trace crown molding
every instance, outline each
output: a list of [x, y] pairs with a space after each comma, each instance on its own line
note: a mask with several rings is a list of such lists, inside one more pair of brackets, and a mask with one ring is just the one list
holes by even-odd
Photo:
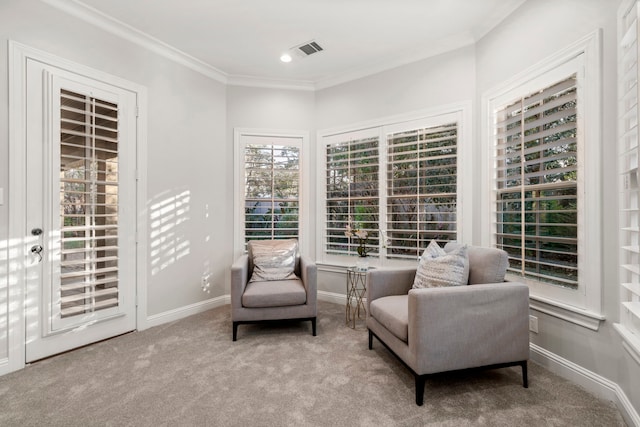
[[229, 75], [227, 79], [227, 84], [233, 86], [241, 86], [279, 89], [309, 91], [315, 91], [316, 87], [315, 83], [310, 81], [286, 80], [280, 79], [271, 79], [253, 76]]
[[116, 19], [80, 2], [76, 0], [40, 0], [43, 2], [61, 11], [100, 28], [106, 31], [149, 50], [206, 76], [227, 85], [228, 75], [222, 71], [154, 37]]
[[474, 45], [477, 41], [471, 34], [463, 34], [446, 38], [441, 40], [430, 49], [426, 50], [422, 50], [413, 54], [404, 55], [395, 59], [387, 60], [374, 65], [369, 65], [344, 73], [317, 81], [315, 85], [316, 90], [321, 90], [366, 77], [387, 71], [406, 65], [414, 63], [468, 46]]
[[311, 91], [318, 91], [373, 75], [455, 50], [467, 46], [475, 44], [478, 40], [471, 34], [465, 34], [448, 37], [434, 44], [433, 48], [421, 51], [358, 68], [350, 71], [314, 81], [277, 79], [240, 75], [229, 74], [170, 45], [154, 37], [77, 0], [39, 0], [61, 11], [102, 29], [125, 40], [131, 42], [226, 85], [292, 90]]
[[431, 49], [418, 52], [412, 55], [405, 55], [394, 60], [386, 60], [378, 64], [361, 67], [348, 72], [325, 78], [315, 81], [306, 81], [275, 79], [271, 79], [253, 76], [229, 75], [227, 81], [228, 85], [255, 87], [296, 90], [315, 91], [321, 90], [377, 74], [410, 64], [414, 63], [465, 47], [474, 45], [477, 41], [469, 34], [465, 34], [444, 39]]

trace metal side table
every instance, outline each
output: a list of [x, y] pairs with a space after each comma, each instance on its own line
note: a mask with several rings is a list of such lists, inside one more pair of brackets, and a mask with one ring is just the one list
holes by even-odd
[[355, 267], [347, 267], [347, 275], [346, 316], [346, 324], [353, 329], [355, 329], [356, 322], [356, 318], [361, 320], [366, 318], [366, 309], [363, 300], [366, 294], [366, 278], [368, 270], [362, 270]]

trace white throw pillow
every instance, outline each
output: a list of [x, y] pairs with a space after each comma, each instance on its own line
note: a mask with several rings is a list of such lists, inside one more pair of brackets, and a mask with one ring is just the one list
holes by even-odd
[[468, 285], [469, 264], [466, 244], [448, 253], [443, 250], [433, 239], [424, 252], [420, 259], [413, 285], [413, 289], [436, 287]]
[[288, 239], [286, 240], [254, 240], [248, 242], [248, 251], [253, 263], [253, 274], [248, 282], [261, 281], [270, 281], [295, 279], [296, 276], [294, 272], [298, 246], [296, 239]]

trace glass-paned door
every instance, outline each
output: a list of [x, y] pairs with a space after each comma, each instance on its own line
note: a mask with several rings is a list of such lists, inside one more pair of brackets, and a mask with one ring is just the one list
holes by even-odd
[[27, 331], [26, 360], [30, 361], [135, 329], [135, 120], [135, 93], [34, 61], [27, 65], [27, 128], [34, 131], [27, 134], [27, 191], [27, 232], [31, 240], [31, 258], [27, 274]]

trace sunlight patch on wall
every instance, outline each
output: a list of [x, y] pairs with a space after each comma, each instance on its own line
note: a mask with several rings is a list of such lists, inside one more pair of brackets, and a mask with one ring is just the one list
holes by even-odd
[[190, 242], [185, 238], [182, 225], [189, 220], [190, 204], [190, 190], [178, 191], [173, 194], [169, 191], [163, 193], [154, 199], [150, 206], [150, 244], [151, 274], [155, 275], [190, 253]]
[[9, 310], [9, 295], [7, 267], [8, 262], [7, 255], [8, 240], [4, 240], [0, 242], [0, 359], [6, 358], [8, 355], [8, 330], [9, 320], [8, 316]]

